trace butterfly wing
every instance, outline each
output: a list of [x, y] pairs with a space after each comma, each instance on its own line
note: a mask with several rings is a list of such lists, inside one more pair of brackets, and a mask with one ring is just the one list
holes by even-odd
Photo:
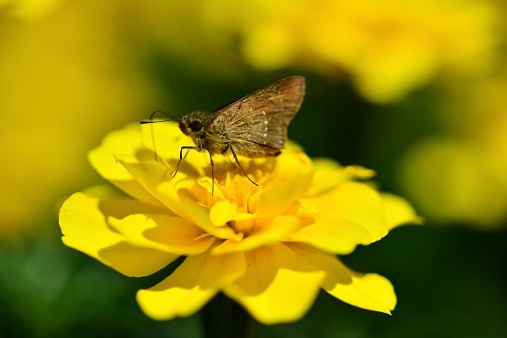
[[305, 81], [303, 77], [295, 76], [282, 79], [268, 86], [258, 90], [238, 100], [217, 109], [211, 113], [216, 116], [209, 129], [219, 132], [229, 145], [238, 154], [250, 157], [278, 156], [287, 138], [287, 127], [301, 106], [305, 92]]

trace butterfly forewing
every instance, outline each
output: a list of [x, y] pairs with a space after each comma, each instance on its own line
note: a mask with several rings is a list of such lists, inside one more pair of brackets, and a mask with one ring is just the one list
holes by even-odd
[[210, 127], [210, 131], [223, 136], [236, 153], [251, 157], [261, 157], [278, 155], [283, 147], [287, 137], [287, 127], [294, 116], [300, 108], [305, 92], [305, 81], [303, 77], [295, 76], [283, 79], [248, 95], [241, 99], [219, 108], [211, 113], [216, 116]]

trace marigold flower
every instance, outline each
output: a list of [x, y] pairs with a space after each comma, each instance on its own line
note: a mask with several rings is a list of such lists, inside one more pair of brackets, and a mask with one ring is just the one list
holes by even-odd
[[276, 158], [239, 159], [246, 172], [259, 186], [252, 184], [243, 174], [233, 159], [223, 156], [215, 156], [215, 185], [213, 195], [208, 154], [191, 151], [182, 163], [176, 175], [172, 177], [181, 145], [189, 145], [174, 123], [156, 125], [157, 144], [162, 144], [156, 162], [152, 151], [143, 146], [149, 140], [139, 141], [138, 126], [131, 125], [107, 136], [101, 146], [90, 152], [89, 158], [96, 171], [130, 196], [113, 193], [110, 188], [99, 187], [72, 195], [62, 206], [60, 220], [64, 243], [91, 256], [127, 276], [146, 276], [158, 271], [182, 255], [186, 257], [182, 264], [169, 276], [152, 288], [138, 291], [137, 300], [143, 311], [154, 319], [163, 320], [195, 313], [218, 292], [222, 292], [242, 305], [259, 321], [266, 324], [294, 321], [302, 317], [311, 306], [320, 288], [337, 298], [360, 308], [388, 313], [395, 307], [396, 297], [392, 285], [385, 277], [372, 273], [363, 274], [347, 268], [335, 255], [351, 253], [358, 244], [366, 245], [381, 239], [392, 228], [407, 222], [418, 221], [411, 206], [400, 197], [379, 193], [369, 185], [356, 180], [371, 178], [373, 171], [357, 166], [342, 167], [330, 160], [312, 160], [292, 144]]
[[[505, 227], [507, 212], [507, 114], [505, 93], [507, 89], [507, 79], [501, 76], [493, 76], [471, 83], [455, 83], [451, 92], [447, 92], [444, 100], [437, 109], [441, 114], [437, 119], [441, 126], [438, 131], [421, 138], [404, 153], [400, 163], [398, 177], [402, 188], [417, 206], [419, 210], [423, 210], [426, 217], [439, 223], [452, 222], [487, 229]], [[440, 162], [446, 165], [433, 165]]]
[[500, 10], [493, 2], [462, 0], [457, 1], [427, 0], [405, 1], [396, 0], [378, 1], [322, 0], [274, 1], [244, 1], [240, 3], [228, 0], [213, 0], [206, 3], [204, 15], [211, 32], [218, 31], [222, 36], [229, 37], [242, 52], [247, 62], [258, 69], [267, 70], [282, 69], [289, 66], [301, 66], [327, 74], [343, 71], [347, 73], [360, 93], [367, 99], [375, 102], [384, 103], [398, 100], [411, 91], [429, 84], [443, 70], [462, 75], [481, 74], [492, 66], [494, 58], [494, 49], [500, 40], [497, 34]]

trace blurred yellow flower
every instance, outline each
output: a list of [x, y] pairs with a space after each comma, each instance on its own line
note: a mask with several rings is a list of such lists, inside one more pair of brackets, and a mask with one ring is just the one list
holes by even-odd
[[307, 312], [321, 288], [333, 296], [360, 308], [389, 313], [395, 307], [396, 299], [392, 285], [385, 277], [372, 273], [358, 273], [344, 266], [335, 255], [351, 253], [357, 245], [367, 245], [384, 237], [391, 229], [404, 223], [419, 221], [410, 205], [400, 197], [379, 193], [369, 185], [358, 181], [372, 177], [373, 171], [356, 166], [342, 167], [330, 160], [312, 160], [292, 145], [276, 158], [249, 159], [240, 157], [243, 168], [259, 185], [255, 186], [245, 177], [232, 158], [215, 156], [215, 186], [213, 195], [208, 153], [190, 152], [172, 179], [172, 174], [182, 145], [188, 145], [189, 139], [183, 136], [175, 123], [153, 125], [157, 136], [159, 161], [155, 161], [148, 132], [141, 138], [138, 125], [130, 125], [107, 136], [99, 147], [90, 152], [89, 160], [98, 172], [128, 195], [122, 195], [104, 187], [98, 187], [72, 195], [60, 209], [60, 222], [64, 243], [91, 256], [127, 276], [144, 276], [152, 274], [183, 255], [187, 258], [170, 276], [152, 288], [138, 291], [137, 300], [143, 311], [152, 318], [162, 320], [193, 314], [220, 291], [241, 304], [261, 323], [271, 324], [298, 320]]
[[462, 0], [418, 0], [414, 1], [388, 0], [383, 1], [323, 0], [242, 1], [212, 0], [205, 3], [204, 16], [210, 31], [218, 31], [217, 35], [228, 36], [232, 43], [239, 43], [239, 47], [247, 61], [257, 69], [270, 70], [293, 66], [315, 69], [326, 74], [344, 72], [350, 75], [353, 82], [364, 97], [375, 102], [388, 102], [401, 98], [409, 91], [427, 85], [443, 70], [469, 75], [483, 72], [491, 66], [499, 32], [495, 31], [498, 11], [491, 2], [484, 1]]
[[11, 16], [27, 22], [34, 22], [42, 19], [56, 10], [67, 0], [0, 0], [0, 17], [3, 12], [8, 14]]
[[426, 137], [409, 149], [402, 160], [399, 178], [405, 191], [428, 218], [445, 222], [463, 222], [480, 227], [497, 227], [502, 225], [507, 216], [507, 101], [505, 95], [507, 88], [506, 78], [490, 77], [480, 82], [475, 82], [467, 86], [454, 84], [454, 96], [448, 95], [441, 119], [444, 123], [443, 133]]
[[[39, 226], [54, 215], [56, 200], [81, 186], [83, 181], [96, 179], [95, 174], [86, 166], [85, 154], [112, 125], [123, 124], [152, 110], [153, 87], [135, 66], [133, 48], [115, 34], [118, 11], [116, 2], [78, 1], [66, 1], [60, 8], [38, 21], [16, 20], [0, 12], [1, 44], [0, 59], [0, 150], [5, 164], [0, 169], [0, 175], [4, 178], [0, 195], [2, 214], [0, 222], [0, 237], [10, 235]], [[51, 6], [58, 1], [15, 1], [5, 5], [5, 10], [23, 9], [37, 9], [44, 5]]]

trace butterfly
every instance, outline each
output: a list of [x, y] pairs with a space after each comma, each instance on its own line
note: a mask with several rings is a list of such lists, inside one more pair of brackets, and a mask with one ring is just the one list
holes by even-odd
[[[214, 190], [214, 168], [213, 155], [226, 155], [231, 153], [236, 163], [244, 174], [253, 184], [258, 185], [247, 174], [238, 160], [238, 155], [250, 158], [259, 158], [279, 155], [287, 139], [287, 127], [300, 108], [305, 94], [305, 79], [299, 75], [285, 78], [253, 92], [240, 99], [217, 108], [210, 112], [193, 112], [182, 117], [178, 121], [179, 129], [193, 140], [194, 145], [184, 146], [180, 149], [179, 160], [173, 177], [176, 175], [185, 150], [207, 151], [210, 156], [210, 162], [212, 167], [211, 176], [213, 184], [212, 194]], [[150, 117], [150, 121], [141, 121], [141, 123], [155, 122]]]

